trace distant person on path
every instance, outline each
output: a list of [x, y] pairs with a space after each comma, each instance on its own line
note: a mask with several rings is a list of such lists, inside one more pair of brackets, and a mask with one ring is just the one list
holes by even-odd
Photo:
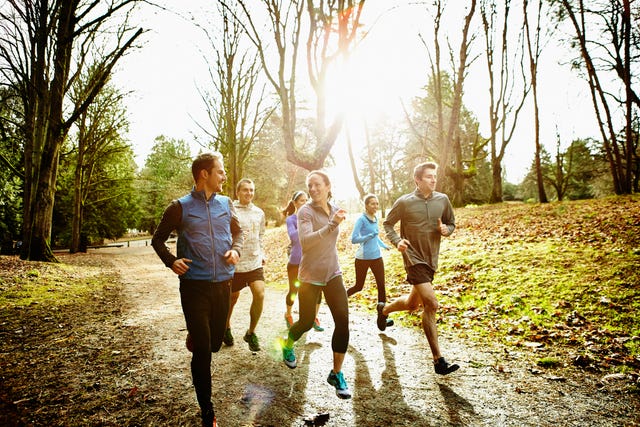
[[[384, 262], [382, 258], [380, 248], [390, 249], [380, 238], [379, 233], [378, 220], [376, 215], [379, 205], [378, 199], [374, 194], [369, 194], [364, 197], [365, 212], [355, 221], [351, 237], [352, 244], [360, 244], [355, 255], [355, 285], [351, 287], [347, 290], [347, 295], [350, 296], [362, 290], [364, 285], [368, 270], [371, 269], [375, 279], [377, 288], [377, 297], [378, 303], [377, 307], [384, 307], [386, 301], [385, 278], [385, 273]], [[381, 315], [378, 309], [377, 324], [378, 328], [383, 331], [389, 326], [393, 326], [393, 320]]]
[[[172, 202], [166, 209], [152, 239], [152, 246], [164, 264], [179, 276], [181, 302], [188, 333], [188, 344], [192, 352], [191, 368], [193, 384], [201, 411], [202, 425], [209, 427], [217, 425], [211, 397], [211, 353], [220, 350], [225, 329], [229, 305], [231, 280], [242, 249], [243, 240], [242, 231], [231, 200], [219, 194], [226, 179], [222, 155], [218, 153], [204, 153], [197, 156], [192, 163], [192, 172], [195, 185], [190, 193]], [[177, 231], [177, 256], [172, 255], [165, 243], [173, 230]]]
[[[435, 372], [444, 375], [454, 372], [460, 367], [456, 364], [449, 364], [440, 353], [436, 323], [436, 314], [438, 303], [432, 285], [433, 278], [437, 268], [441, 237], [451, 235], [455, 228], [454, 210], [446, 194], [435, 191], [437, 179], [437, 165], [431, 161], [417, 165], [414, 170], [415, 191], [398, 198], [392, 207], [383, 224], [387, 237], [402, 254], [408, 282], [413, 286], [410, 294], [399, 298], [388, 305], [378, 305], [378, 312], [383, 318], [393, 311], [412, 311], [423, 305], [422, 325], [432, 353]], [[395, 231], [394, 226], [400, 220], [400, 235]]]
[[255, 186], [252, 180], [244, 178], [237, 183], [236, 192], [238, 200], [233, 203], [244, 235], [243, 254], [235, 269], [231, 290], [232, 291], [230, 307], [227, 319], [227, 324], [223, 340], [226, 345], [230, 346], [234, 344], [234, 339], [231, 332], [230, 321], [233, 309], [238, 300], [241, 290], [248, 286], [252, 294], [252, 302], [250, 308], [250, 316], [249, 327], [243, 338], [248, 344], [251, 351], [259, 351], [260, 347], [258, 338], [255, 331], [263, 310], [265, 287], [263, 267], [265, 263], [264, 236], [266, 225], [265, 215], [262, 209], [252, 203], [255, 193]]
[[336, 245], [339, 232], [339, 224], [345, 219], [346, 211], [330, 203], [331, 193], [331, 184], [328, 175], [320, 171], [313, 171], [308, 174], [306, 181], [311, 201], [300, 208], [298, 212], [298, 223], [299, 237], [302, 249], [302, 256], [299, 268], [299, 278], [301, 283], [299, 293], [299, 320], [292, 325], [282, 345], [284, 363], [290, 368], [295, 368], [297, 363], [293, 344], [313, 325], [318, 297], [322, 292], [333, 317], [335, 328], [332, 336], [333, 368], [328, 375], [327, 382], [335, 388], [337, 396], [343, 399], [349, 399], [351, 394], [342, 372], [342, 366], [349, 342], [349, 322], [348, 301], [339, 264]]
[[[289, 258], [287, 266], [287, 271], [289, 290], [286, 296], [286, 306], [285, 319], [288, 330], [293, 324], [292, 309], [299, 287], [298, 274], [299, 266], [302, 255], [302, 251], [298, 235], [297, 213], [298, 209], [304, 205], [308, 199], [306, 192], [302, 191], [296, 191], [293, 195], [287, 206], [283, 211], [286, 221], [287, 230], [290, 241], [289, 250]], [[321, 301], [322, 295], [319, 293], [316, 309], [316, 314], [313, 327], [316, 331], [324, 331], [320, 324], [317, 316]]]

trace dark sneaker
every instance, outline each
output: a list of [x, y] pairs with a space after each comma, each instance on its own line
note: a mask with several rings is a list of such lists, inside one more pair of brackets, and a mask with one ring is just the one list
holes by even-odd
[[388, 319], [387, 317], [386, 323], [386, 327], [390, 327], [394, 325], [394, 323], [393, 319]]
[[297, 366], [297, 362], [293, 347], [287, 347], [285, 343], [285, 340], [281, 340], [281, 343], [283, 355], [283, 360], [286, 366], [292, 369], [296, 368]]
[[251, 333], [247, 332], [244, 336], [243, 338], [245, 342], [247, 342], [251, 351], [260, 351], [260, 347], [257, 336], [255, 333]]
[[234, 338], [231, 332], [231, 329], [229, 328], [228, 327], [225, 331], [223, 338], [223, 341], [225, 345], [229, 346], [233, 346], [234, 344]]
[[459, 365], [455, 364], [450, 364], [446, 361], [444, 357], [440, 357], [437, 361], [434, 362], [434, 369], [436, 373], [442, 375], [446, 375], [451, 373], [459, 369]]
[[336, 374], [331, 370], [327, 378], [327, 382], [331, 385], [335, 387], [337, 396], [342, 399], [351, 399], [351, 393], [348, 388], [347, 384], [341, 371]]
[[388, 316], [384, 315], [383, 312], [383, 308], [385, 307], [385, 303], [380, 301], [377, 305], [377, 326], [380, 331], [384, 331], [385, 330], [387, 326], [389, 326], [393, 325], [393, 320], [391, 324], [389, 324], [388, 320]]
[[324, 331], [324, 328], [322, 327], [321, 326], [318, 318], [315, 318], [313, 325], [313, 329], [316, 331], [320, 332]]
[[294, 322], [293, 323], [293, 319], [291, 315], [285, 313], [284, 317], [286, 322], [287, 328], [288, 329], [290, 329]]
[[186, 347], [189, 352], [193, 352], [193, 341], [191, 336], [188, 332], [187, 334], [185, 344]]
[[213, 406], [212, 405], [210, 406], [201, 410], [202, 426], [205, 427], [218, 427], [216, 420], [215, 414], [213, 410]]

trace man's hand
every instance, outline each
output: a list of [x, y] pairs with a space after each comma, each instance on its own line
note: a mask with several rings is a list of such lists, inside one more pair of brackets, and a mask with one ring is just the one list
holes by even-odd
[[404, 239], [402, 239], [397, 245], [397, 249], [401, 252], [405, 252], [406, 250], [410, 245], [408, 240]]
[[172, 271], [178, 275], [182, 275], [186, 273], [190, 267], [189, 267], [188, 263], [190, 263], [193, 261], [191, 259], [181, 258], [175, 260], [171, 267]]
[[232, 249], [232, 250], [227, 251], [224, 256], [227, 263], [230, 264], [236, 265], [239, 261], [239, 255], [237, 251]]
[[444, 236], [448, 236], [450, 234], [449, 229], [447, 225], [442, 223], [441, 219], [439, 217], [438, 221], [438, 225], [440, 233]]

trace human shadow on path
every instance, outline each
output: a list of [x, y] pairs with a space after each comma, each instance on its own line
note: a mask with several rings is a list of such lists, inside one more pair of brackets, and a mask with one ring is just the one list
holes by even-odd
[[472, 405], [465, 399], [456, 393], [448, 386], [439, 382], [437, 384], [447, 409], [448, 420], [452, 425], [461, 426], [473, 424], [473, 418], [477, 415]]
[[356, 349], [351, 346], [349, 352], [355, 361], [355, 392], [353, 396], [354, 425], [371, 427], [378, 426], [429, 426], [429, 422], [424, 416], [408, 405], [404, 399], [402, 388], [397, 371], [395, 358], [390, 346], [398, 344], [394, 339], [389, 337], [385, 334], [379, 334], [382, 341], [385, 368], [381, 374], [381, 386], [377, 391], [373, 384], [366, 358]]
[[[298, 366], [295, 370], [287, 368], [282, 361], [281, 349], [272, 341], [268, 346], [264, 346], [262, 351], [255, 355], [246, 352], [246, 348], [241, 348], [242, 356], [233, 358], [233, 372], [242, 372], [242, 377], [230, 377], [223, 375], [226, 379], [225, 384], [220, 387], [218, 393], [226, 396], [220, 406], [225, 409], [223, 417], [220, 421], [224, 421], [224, 425], [237, 426], [263, 425], [268, 426], [280, 426], [291, 425], [294, 419], [303, 419], [309, 370], [309, 360], [313, 352], [323, 346], [319, 343], [299, 343], [296, 347], [296, 354], [298, 358]], [[264, 377], [264, 371], [273, 372], [268, 377]]]

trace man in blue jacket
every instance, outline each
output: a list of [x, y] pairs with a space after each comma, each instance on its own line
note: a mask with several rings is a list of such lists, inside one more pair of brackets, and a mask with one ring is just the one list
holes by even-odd
[[[230, 282], [234, 274], [235, 265], [239, 260], [243, 242], [242, 231], [231, 200], [219, 194], [226, 179], [222, 156], [218, 153], [203, 153], [196, 157], [192, 164], [192, 172], [195, 185], [190, 193], [172, 202], [166, 209], [152, 239], [152, 246], [165, 265], [179, 276], [181, 302], [188, 332], [189, 346], [192, 351], [191, 371], [193, 383], [201, 412], [203, 426], [216, 426], [215, 414], [211, 398], [211, 353], [220, 350], [225, 329], [230, 299]], [[174, 229], [178, 233], [176, 256], [171, 253], [165, 243]]]

